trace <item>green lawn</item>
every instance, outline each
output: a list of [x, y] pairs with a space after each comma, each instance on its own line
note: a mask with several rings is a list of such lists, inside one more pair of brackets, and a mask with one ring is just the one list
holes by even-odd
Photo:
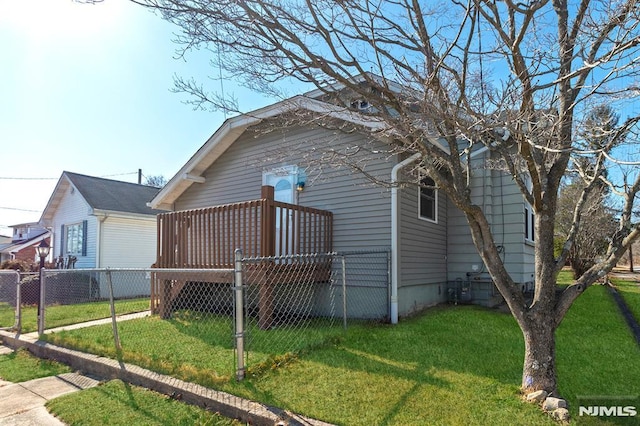
[[15, 308], [5, 302], [0, 302], [0, 328], [6, 328], [14, 326], [15, 322]]
[[[596, 286], [589, 289], [586, 294], [577, 300], [566, 316], [557, 333], [557, 342], [559, 389], [562, 395], [572, 403], [572, 415], [577, 416], [578, 396], [596, 396], [623, 397], [640, 395], [640, 361], [640, 350], [620, 313], [619, 309], [604, 286]], [[581, 424], [597, 424], [581, 418]]]
[[[118, 380], [114, 380], [81, 392], [73, 393], [47, 402], [47, 409], [70, 425], [99, 426], [107, 424], [114, 426], [149, 425], [172, 425], [241, 426], [240, 422], [224, 418], [214, 413], [188, 405], [151, 391], [124, 383]], [[52, 361], [40, 359], [30, 354], [27, 350], [22, 349], [0, 357], [0, 379], [16, 383], [44, 377], [71, 372], [68, 366]]]
[[[265, 352], [250, 353], [251, 367], [247, 380], [237, 383], [227, 369], [233, 364], [233, 351], [228, 328], [207, 324], [205, 320], [184, 317], [168, 321], [155, 317], [121, 323], [120, 332], [123, 342], [125, 359], [145, 367], [327, 421], [347, 425], [402, 425], [443, 424], [449, 425], [520, 424], [534, 425], [555, 424], [534, 406], [521, 402], [518, 392], [521, 377], [523, 346], [521, 333], [510, 315], [470, 306], [437, 307], [417, 317], [404, 320], [397, 326], [374, 324], [355, 324], [345, 332], [313, 330], [314, 337], [305, 350], [269, 358]], [[639, 351], [610, 297], [603, 286], [593, 286], [576, 302], [558, 330], [557, 355], [560, 393], [569, 400], [572, 415], [577, 418], [578, 396], [640, 394], [640, 374]], [[114, 352], [109, 327], [103, 327], [100, 340], [95, 332], [77, 331], [46, 336], [56, 343], [93, 346], [92, 351]], [[581, 424], [607, 424], [604, 420], [579, 418]]]
[[[97, 319], [108, 318], [110, 315], [110, 306], [109, 302], [103, 301], [68, 305], [61, 305], [47, 306], [45, 312], [45, 328], [53, 328]], [[116, 313], [120, 314], [144, 311], [149, 309], [149, 298], [141, 298], [139, 299], [117, 300], [115, 303]], [[22, 322], [22, 333], [27, 333], [37, 331], [37, 309], [35, 305], [32, 306], [23, 306], [21, 310]], [[0, 327], [9, 327], [14, 325], [15, 309], [7, 304], [0, 304]]]
[[142, 388], [130, 385], [119, 380], [113, 380], [96, 387], [79, 392], [66, 395], [47, 402], [46, 408], [69, 425], [100, 426], [106, 425], [115, 426], [126, 426], [141, 425], [150, 426], [179, 425], [190, 426], [194, 425], [203, 426], [241, 426], [240, 422], [224, 418], [217, 414], [175, 400], [155, 392]]
[[0, 379], [15, 383], [69, 372], [72, 370], [66, 365], [32, 356], [27, 350], [22, 349], [9, 354], [0, 356]]
[[[118, 332], [123, 350], [119, 355], [115, 348], [111, 324], [47, 334], [42, 339], [55, 344], [112, 358], [120, 357], [123, 361], [139, 365], [153, 370], [208, 386], [217, 386], [235, 377], [235, 353], [233, 324], [229, 317], [210, 315], [200, 317], [193, 313], [178, 312], [172, 319], [163, 320], [156, 316], [118, 323]], [[248, 343], [252, 349], [248, 357], [250, 364], [249, 371], [265, 370], [291, 357], [291, 347], [296, 353], [324, 343], [342, 334], [342, 327], [329, 327], [320, 320], [306, 325], [304, 334], [299, 334], [295, 344], [291, 344], [290, 329], [259, 330], [254, 320], [248, 324]], [[275, 342], [269, 345], [269, 338]]]
[[624, 300], [626, 304], [634, 316], [636, 321], [640, 322], [640, 283], [636, 282], [631, 282], [617, 279], [613, 279], [612, 282]]

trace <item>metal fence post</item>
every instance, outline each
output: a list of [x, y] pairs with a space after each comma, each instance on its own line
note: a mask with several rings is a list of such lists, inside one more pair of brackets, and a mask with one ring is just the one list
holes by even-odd
[[245, 378], [244, 348], [244, 295], [242, 267], [242, 261], [243, 257], [242, 250], [236, 249], [234, 253], [235, 257], [234, 266], [235, 312], [235, 329], [236, 359], [236, 378], [239, 382]]
[[22, 319], [21, 296], [21, 279], [20, 275], [16, 270], [16, 296], [15, 300], [16, 304], [15, 319], [15, 328], [17, 333], [22, 334]]
[[41, 268], [39, 276], [39, 296], [37, 310], [37, 320], [38, 334], [41, 335], [44, 333], [44, 325], [45, 319], [44, 317], [45, 311], [46, 277], [45, 268]]
[[112, 322], [112, 326], [115, 346], [119, 355], [121, 353], [122, 349], [118, 331], [116, 313], [114, 299], [113, 287], [112, 282], [111, 271], [108, 267], [106, 270], [107, 282], [109, 290], [110, 304], [110, 310]]
[[[19, 272], [12, 269], [8, 269], [0, 271], [0, 300], [8, 302], [9, 305], [14, 304], [15, 308], [13, 312], [13, 325], [7, 326], [0, 323], [0, 330], [13, 330], [20, 334], [22, 325], [22, 317], [20, 293], [20, 281], [21, 276]], [[7, 279], [3, 278], [3, 275], [8, 277]], [[9, 275], [13, 275], [13, 281], [11, 276]]]
[[388, 313], [388, 317], [390, 320], [392, 315], [391, 310], [391, 299], [392, 295], [391, 280], [391, 271], [392, 265], [391, 250], [387, 250], [387, 284], [386, 282], [387, 288], [387, 299]]
[[346, 272], [346, 257], [341, 255], [342, 277], [343, 302], [343, 325], [344, 329], [347, 329], [347, 295]]

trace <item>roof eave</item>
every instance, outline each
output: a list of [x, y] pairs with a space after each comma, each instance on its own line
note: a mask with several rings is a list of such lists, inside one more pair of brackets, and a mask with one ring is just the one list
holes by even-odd
[[22, 250], [42, 241], [51, 236], [51, 231], [47, 231], [42, 234], [38, 236], [28, 240], [10, 245], [7, 246], [1, 251], [7, 253], [16, 253]]
[[155, 221], [156, 219], [157, 213], [151, 213], [147, 214], [117, 211], [102, 209], [93, 209], [91, 213], [93, 216], [102, 217], [112, 217], [128, 219], [132, 219], [151, 220]]
[[273, 117], [300, 108], [334, 118], [343, 120], [375, 130], [379, 130], [385, 127], [384, 122], [373, 117], [363, 116], [346, 108], [333, 105], [303, 96], [298, 96], [282, 101], [246, 114], [228, 119], [223, 124], [205, 143], [148, 204], [152, 209], [173, 210], [175, 201], [194, 183], [201, 182], [202, 175], [244, 132], [247, 128], [260, 122], [264, 119]]
[[66, 172], [63, 172], [58, 181], [42, 213], [38, 223], [43, 226], [51, 226], [51, 221], [55, 213], [55, 210], [59, 204], [64, 194], [64, 189], [70, 185], [73, 185], [69, 178], [66, 176]]

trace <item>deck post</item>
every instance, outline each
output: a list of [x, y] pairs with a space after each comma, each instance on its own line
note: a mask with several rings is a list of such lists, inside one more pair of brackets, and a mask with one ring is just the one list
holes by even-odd
[[162, 279], [160, 282], [160, 299], [158, 313], [162, 319], [166, 319], [170, 318], [171, 314], [170, 306], [172, 302], [171, 293], [171, 281], [167, 279]]
[[276, 218], [274, 200], [275, 195], [273, 186], [265, 185], [261, 187], [261, 197], [263, 201], [261, 243], [261, 250], [260, 257], [275, 256], [275, 240]]
[[[274, 186], [263, 185], [261, 189], [261, 196], [263, 200], [263, 206], [261, 228], [261, 257], [268, 257], [275, 256], [276, 218], [274, 199]], [[274, 261], [263, 261], [261, 265], [261, 273], [259, 293], [259, 317], [258, 321], [260, 329], [266, 330], [271, 328], [273, 319], [273, 301], [274, 286], [272, 270], [274, 265]]]

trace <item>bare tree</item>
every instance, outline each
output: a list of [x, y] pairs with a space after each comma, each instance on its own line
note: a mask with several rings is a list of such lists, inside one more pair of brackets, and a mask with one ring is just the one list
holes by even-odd
[[[595, 189], [588, 197], [582, 209], [584, 218], [579, 231], [574, 238], [574, 242], [567, 257], [568, 264], [572, 267], [575, 279], [580, 278], [587, 270], [595, 264], [598, 259], [606, 253], [609, 243], [609, 237], [617, 230], [617, 224], [615, 212], [608, 203], [606, 193], [601, 189]], [[556, 214], [556, 236], [564, 243], [573, 225], [575, 202], [580, 196], [584, 185], [582, 179], [575, 179], [561, 187], [558, 203], [558, 210]]]
[[[640, 233], [639, 225], [633, 221], [634, 201], [640, 185], [637, 171], [604, 175], [605, 170], [636, 164], [640, 157], [630, 149], [636, 135], [638, 116], [630, 114], [617, 128], [608, 130], [599, 147], [591, 147], [584, 139], [585, 113], [595, 104], [627, 104], [638, 95], [639, 8], [636, 0], [589, 1], [543, 0], [482, 0], [441, 2], [366, 0], [217, 0], [133, 0], [154, 9], [183, 30], [178, 40], [185, 52], [196, 47], [207, 47], [215, 53], [213, 62], [226, 74], [252, 89], [283, 98], [291, 80], [312, 84], [342, 111], [351, 106], [333, 94], [350, 92], [349, 98], [367, 102], [372, 108], [352, 111], [380, 123], [373, 136], [389, 143], [389, 152], [421, 154], [420, 166], [466, 217], [478, 253], [524, 334], [525, 350], [521, 389], [556, 391], [555, 332], [574, 300], [599, 278], [608, 273]], [[518, 186], [535, 213], [535, 293], [532, 303], [527, 303], [507, 272], [483, 208], [474, 203], [469, 185], [470, 164], [468, 153], [481, 147], [488, 149]], [[601, 259], [583, 273], [574, 283], [558, 295], [556, 281], [579, 233], [589, 193], [603, 182], [622, 200], [618, 224]], [[561, 184], [573, 157], [588, 157], [593, 166], [577, 170], [583, 180], [561, 254], [554, 258], [554, 226]], [[177, 89], [191, 93], [197, 106], [232, 109], [234, 105], [190, 79], [177, 79]], [[615, 159], [619, 152], [626, 156], [624, 163]], [[618, 142], [626, 134], [625, 145]]]
[[[596, 174], [602, 177], [593, 185], [582, 208], [583, 221], [574, 239], [574, 243], [570, 249], [567, 258], [576, 279], [593, 266], [598, 258], [606, 253], [610, 236], [615, 233], [617, 226], [614, 209], [608, 199], [610, 191], [606, 181], [609, 174], [603, 162], [596, 161], [597, 157], [586, 155], [574, 157], [565, 183], [561, 187], [556, 215], [556, 235], [565, 241], [574, 225], [575, 200], [580, 198], [586, 184], [582, 176]], [[610, 144], [614, 146], [625, 142], [624, 132], [618, 132], [619, 117], [609, 104], [595, 105], [586, 115], [582, 127], [579, 131], [583, 152], [596, 151]], [[595, 167], [602, 167], [601, 171], [594, 171]]]
[[161, 175], [154, 175], [152, 176], [146, 176], [145, 179], [144, 185], [153, 187], [158, 188], [162, 188], [166, 185], [167, 181], [165, 177]]

